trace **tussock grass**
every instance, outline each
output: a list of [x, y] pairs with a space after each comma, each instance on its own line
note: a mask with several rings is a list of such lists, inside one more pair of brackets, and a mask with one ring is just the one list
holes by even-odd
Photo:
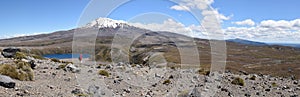
[[21, 52], [16, 52], [16, 53], [13, 58], [16, 59], [26, 59], [26, 54], [25, 54]]
[[61, 61], [60, 60], [55, 58], [51, 58], [51, 61], [61, 63]]
[[109, 77], [109, 75], [110, 75], [108, 71], [104, 70], [99, 70], [98, 74], [104, 76]]
[[167, 85], [171, 84], [171, 80], [168, 79], [164, 81], [163, 84]]
[[245, 86], [245, 84], [244, 79], [237, 77], [231, 82], [231, 83], [235, 85]]
[[30, 66], [31, 65], [27, 63], [22, 61], [20, 61], [15, 64], [17, 65], [13, 65], [5, 64], [0, 65], [0, 74], [10, 76], [12, 78], [17, 79], [23, 81], [33, 81], [34, 79], [34, 73]]

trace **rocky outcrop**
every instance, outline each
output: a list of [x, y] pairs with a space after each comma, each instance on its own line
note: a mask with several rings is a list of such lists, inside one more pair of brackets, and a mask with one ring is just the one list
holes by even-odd
[[80, 72], [80, 69], [74, 65], [72, 64], [68, 64], [65, 68], [66, 71], [70, 71], [71, 72], [76, 73]]
[[16, 83], [15, 82], [13, 79], [8, 76], [2, 75], [0, 75], [0, 86], [2, 86], [6, 88], [14, 88]]
[[15, 56], [16, 52], [20, 52], [21, 50], [18, 48], [13, 47], [11, 48], [6, 48], [2, 50], [2, 55], [6, 58], [11, 58]]

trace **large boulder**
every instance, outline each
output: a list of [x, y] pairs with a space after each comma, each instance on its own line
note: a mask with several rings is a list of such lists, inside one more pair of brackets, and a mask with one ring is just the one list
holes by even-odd
[[0, 75], [0, 86], [2, 86], [6, 88], [14, 88], [15, 86], [15, 82], [12, 78], [8, 77], [10, 76]]
[[18, 52], [22, 51], [18, 48], [12, 47], [10, 48], [6, 48], [2, 50], [2, 55], [6, 58], [11, 58], [15, 56], [16, 52]]
[[74, 65], [72, 64], [68, 64], [65, 68], [66, 71], [69, 71], [73, 73], [77, 73], [80, 72], [80, 69]]

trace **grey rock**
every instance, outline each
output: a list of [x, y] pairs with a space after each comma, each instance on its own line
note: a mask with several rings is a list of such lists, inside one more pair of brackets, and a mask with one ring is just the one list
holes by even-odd
[[2, 86], [6, 88], [14, 88], [16, 83], [15, 82], [13, 79], [8, 76], [2, 75], [0, 75], [0, 86]]
[[29, 63], [32, 69], [36, 69], [35, 68], [37, 65], [34, 60], [31, 60], [27, 63]]
[[243, 96], [247, 97], [251, 97], [252, 96], [248, 93], [247, 93]]
[[100, 87], [95, 85], [92, 85], [88, 87], [88, 92], [94, 96], [95, 97], [99, 97], [101, 94], [102, 96], [102, 94], [99, 89], [100, 89]]
[[196, 88], [195, 88], [189, 93], [189, 97], [201, 97], [201, 95], [200, 91]]
[[73, 90], [70, 92], [73, 94], [83, 94], [83, 92], [81, 91], [82, 90], [77, 88]]
[[11, 58], [15, 56], [16, 52], [18, 52], [22, 51], [18, 48], [12, 47], [10, 48], [6, 48], [2, 50], [2, 55], [6, 58]]
[[80, 72], [80, 69], [74, 65], [73, 64], [69, 64], [65, 67], [66, 71], [70, 71], [74, 73], [76, 73]]

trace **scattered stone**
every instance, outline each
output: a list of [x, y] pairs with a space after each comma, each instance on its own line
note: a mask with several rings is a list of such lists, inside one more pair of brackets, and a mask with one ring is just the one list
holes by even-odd
[[8, 76], [2, 75], [0, 75], [0, 86], [2, 86], [6, 88], [14, 88], [16, 83], [15, 82], [13, 79]]
[[31, 60], [27, 63], [29, 63], [32, 69], [36, 69], [34, 68], [38, 65], [36, 65], [34, 60]]
[[47, 85], [47, 88], [48, 86], [51, 90], [52, 89], [55, 87], [53, 85]]
[[73, 94], [83, 94], [83, 92], [81, 91], [82, 90], [77, 88], [73, 90], [70, 92]]
[[272, 90], [268, 89], [265, 89], [265, 91], [270, 92]]
[[252, 96], [248, 93], [247, 93], [243, 96], [247, 97], [251, 97]]
[[282, 89], [282, 90], [289, 89], [291, 89], [287, 86], [283, 86]]
[[221, 91], [228, 92], [228, 89], [222, 88], [221, 87]]
[[188, 97], [201, 97], [201, 95], [200, 91], [196, 88], [195, 88], [190, 92]]
[[93, 71], [92, 70], [88, 70], [88, 73], [92, 73]]
[[94, 97], [98, 97], [102, 94], [99, 89], [100, 89], [100, 87], [95, 85], [92, 85], [88, 87], [88, 91], [90, 95], [91, 93]]
[[123, 89], [124, 92], [129, 93], [130, 93], [130, 89]]

